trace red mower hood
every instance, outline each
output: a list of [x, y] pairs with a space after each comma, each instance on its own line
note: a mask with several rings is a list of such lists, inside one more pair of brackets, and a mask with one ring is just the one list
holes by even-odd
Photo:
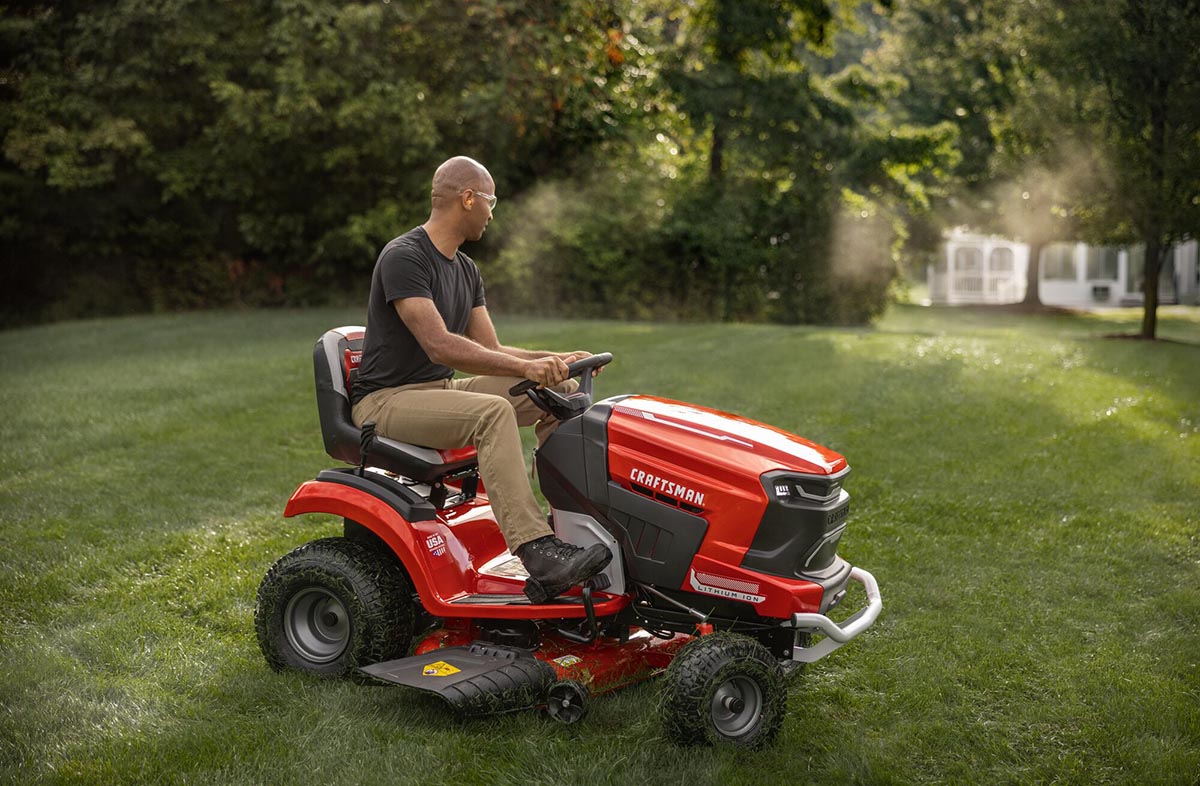
[[848, 463], [840, 454], [780, 429], [738, 416], [705, 407], [647, 396], [633, 396], [616, 403], [610, 423], [620, 433], [640, 422], [639, 431], [675, 445], [687, 444], [700, 455], [719, 460], [722, 464], [740, 466], [757, 474], [774, 469], [788, 469], [815, 475], [833, 475], [845, 469]]

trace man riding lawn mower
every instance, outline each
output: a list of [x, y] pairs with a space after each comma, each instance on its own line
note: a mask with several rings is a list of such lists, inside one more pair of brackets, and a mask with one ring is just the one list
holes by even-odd
[[[490, 174], [471, 159], [450, 159], [434, 176], [431, 220], [385, 246], [373, 274], [367, 327], [342, 327], [323, 334], [314, 351], [318, 405], [326, 451], [356, 467], [326, 470], [296, 489], [284, 516], [320, 512], [345, 518], [344, 536], [308, 543], [279, 560], [263, 580], [255, 614], [260, 647], [271, 666], [330, 675], [362, 675], [435, 693], [466, 715], [539, 707], [568, 724], [582, 718], [590, 697], [666, 672], [662, 717], [669, 738], [681, 744], [716, 742], [755, 748], [778, 734], [786, 704], [784, 674], [832, 652], [871, 625], [882, 607], [875, 579], [836, 555], [849, 507], [844, 457], [783, 431], [723, 412], [647, 396], [621, 395], [593, 403], [593, 375], [613, 359], [609, 354], [535, 352], [501, 346], [488, 317], [477, 268], [457, 247], [483, 234], [496, 200]], [[539, 444], [535, 461], [542, 491], [552, 510], [552, 532], [526, 483], [517, 425], [536, 425]], [[844, 599], [851, 582], [865, 588], [866, 604], [839, 624], [826, 615]], [[454, 368], [478, 376], [453, 380]]]

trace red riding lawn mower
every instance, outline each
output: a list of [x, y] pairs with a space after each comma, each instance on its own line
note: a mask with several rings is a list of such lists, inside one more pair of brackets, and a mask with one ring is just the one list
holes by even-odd
[[[361, 355], [363, 327], [342, 327], [323, 334], [314, 351], [318, 407], [326, 452], [354, 466], [323, 471], [294, 492], [283, 515], [321, 513], [344, 517], [344, 536], [313, 541], [282, 557], [268, 572], [258, 592], [255, 630], [269, 665], [329, 676], [365, 676], [437, 694], [464, 716], [538, 708], [565, 724], [582, 719], [591, 697], [665, 673], [660, 712], [668, 738], [679, 744], [716, 743], [753, 748], [771, 742], [783, 724], [787, 675], [841, 647], [871, 625], [883, 607], [876, 583], [867, 571], [848, 565], [835, 551], [848, 522], [847, 461], [838, 454], [773, 427], [714, 410], [643, 395], [621, 395], [592, 403], [592, 370], [612, 361], [608, 353], [570, 364], [580, 390], [567, 396], [523, 382], [509, 392], [527, 395], [562, 423], [536, 454], [536, 468], [557, 536], [580, 547], [603, 542], [615, 556], [602, 574], [542, 604], [530, 603], [523, 564], [507, 550], [478, 474], [474, 448], [438, 450], [393, 441], [352, 425], [348, 393]], [[865, 588], [866, 604], [839, 624], [826, 615], [842, 601], [851, 582]]]

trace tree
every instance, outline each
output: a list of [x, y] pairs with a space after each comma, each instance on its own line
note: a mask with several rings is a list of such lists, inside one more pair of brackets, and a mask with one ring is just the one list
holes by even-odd
[[945, 212], [947, 222], [962, 221], [1026, 239], [1032, 245], [1026, 303], [1036, 303], [1039, 251], [1047, 241], [1073, 235], [1098, 242], [1141, 240], [1146, 246], [1144, 338], [1154, 337], [1158, 279], [1163, 253], [1174, 240], [1198, 233], [1200, 201], [1200, 52], [1194, 44], [1200, 34], [1200, 4], [1195, 0], [1111, 0], [1087, 4], [1070, 0], [1024, 0], [1020, 2], [939, 2], [917, 0], [902, 7], [874, 63], [882, 72], [900, 74], [913, 88], [898, 101], [901, 112], [926, 123], [947, 119], [958, 127], [962, 163], [955, 175], [954, 201]]
[[954, 130], [954, 146], [960, 156], [945, 178], [947, 185], [935, 194], [931, 211], [909, 217], [914, 233], [925, 240], [923, 251], [933, 254], [946, 227], [965, 225], [1022, 239], [1031, 246], [1025, 302], [1030, 309], [1040, 306], [1037, 284], [1040, 248], [1070, 230], [1059, 217], [1059, 190], [1048, 168], [1031, 166], [1031, 160], [1045, 161], [1055, 156], [1054, 137], [1036, 111], [1024, 112], [1040, 104], [1037, 92], [1046, 89], [1029, 58], [1024, 33], [1027, 22], [1008, 0], [912, 0], [898, 6], [879, 47], [864, 58], [875, 75], [901, 80], [905, 89], [897, 91], [889, 109], [893, 117], [921, 124], [949, 124]]
[[0, 111], [3, 265], [4, 292], [22, 320], [46, 315], [43, 303], [57, 299], [70, 314], [213, 305], [241, 299], [256, 303], [315, 302], [357, 280], [387, 238], [419, 221], [428, 207], [428, 180], [436, 164], [453, 153], [469, 153], [489, 163], [510, 195], [552, 170], [571, 171], [597, 147], [628, 132], [643, 107], [637, 83], [646, 78], [625, 36], [624, 0], [464, 0], [396, 2], [329, 0], [216, 4], [184, 0], [105, 0], [88, 4], [58, 2], [5, 10], [0, 33], [7, 55], [0, 63]]
[[[852, 64], [830, 74], [835, 32], [860, 27], [859, 3], [835, 3], [818, 0], [706, 0], [675, 16], [676, 48], [663, 64], [664, 79], [682, 112], [700, 138], [694, 146], [704, 174], [684, 196], [667, 227], [674, 255], [688, 262], [689, 281], [715, 280], [717, 314], [725, 319], [756, 308], [783, 322], [862, 322], [880, 312], [886, 303], [887, 287], [895, 273], [894, 232], [862, 232], [882, 241], [869, 255], [864, 244], [842, 244], [852, 222], [872, 217], [891, 225], [888, 215], [896, 203], [921, 203], [929, 184], [939, 180], [949, 129], [891, 122], [879, 112], [885, 95], [892, 86]], [[743, 295], [758, 292], [774, 301], [768, 304], [748, 302]]]
[[1111, 187], [1079, 198], [1076, 206], [1088, 231], [1097, 238], [1129, 231], [1145, 245], [1144, 308], [1141, 338], [1155, 338], [1159, 281], [1165, 254], [1175, 241], [1200, 234], [1200, 31], [1200, 0], [1112, 0], [1084, 4], [1062, 1], [1041, 6], [1039, 17], [1046, 24], [1038, 45], [1047, 69], [1070, 94], [1069, 109], [1077, 136], [1102, 165]]

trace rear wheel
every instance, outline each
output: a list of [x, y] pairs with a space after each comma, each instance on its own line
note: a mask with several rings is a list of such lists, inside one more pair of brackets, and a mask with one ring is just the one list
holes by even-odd
[[666, 672], [660, 715], [668, 738], [680, 745], [723, 744], [756, 749], [772, 742], [780, 730], [786, 709], [785, 679], [779, 664], [765, 647], [753, 639], [735, 634], [719, 633], [700, 637], [686, 646], [675, 658]]
[[411, 585], [393, 556], [374, 546], [341, 538], [329, 538], [308, 543], [282, 557], [268, 572], [259, 589], [255, 617], [259, 645], [269, 665], [276, 670], [290, 668], [325, 676], [348, 676], [360, 667], [406, 655], [412, 639], [414, 612]]

